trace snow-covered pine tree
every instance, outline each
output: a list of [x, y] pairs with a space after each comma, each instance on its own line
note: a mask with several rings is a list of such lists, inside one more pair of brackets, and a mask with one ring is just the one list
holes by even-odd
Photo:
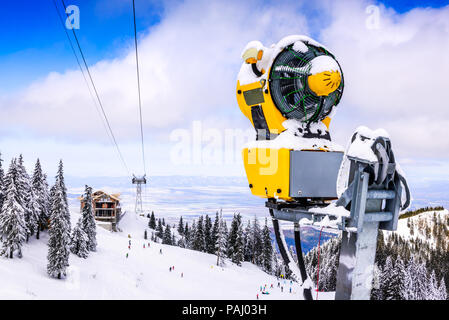
[[38, 201], [38, 197], [37, 196], [32, 188], [30, 188], [29, 201], [28, 205], [29, 213], [29, 218], [27, 222], [27, 229], [29, 233], [29, 235], [34, 235], [32, 234], [36, 233], [36, 238], [39, 239], [40, 226], [39, 221], [40, 206]]
[[64, 184], [60, 181], [62, 177], [62, 162], [60, 162], [60, 166], [58, 172], [52, 194], [48, 246], [49, 248], [47, 258], [48, 262], [47, 267], [47, 272], [50, 276], [60, 278], [66, 275], [66, 270], [69, 264], [70, 227], [67, 220], [68, 215], [67, 198]]
[[438, 300], [448, 300], [447, 290], [446, 287], [444, 279], [444, 277], [443, 277], [440, 282], [439, 288], [438, 292], [439, 292]]
[[235, 263], [240, 266], [244, 260], [243, 250], [244, 248], [243, 230], [241, 221], [240, 216], [240, 214], [237, 215], [239, 216], [238, 223], [237, 235], [236, 239], [232, 256], [232, 262]]
[[196, 229], [196, 222], [197, 221], [193, 220], [189, 233], [189, 237], [188, 248], [192, 249], [193, 251], [193, 244], [195, 239]]
[[262, 234], [258, 220], [256, 216], [255, 215], [253, 222], [250, 239], [252, 246], [252, 253], [251, 262], [257, 265], [261, 266], [263, 258], [262, 257], [263, 245], [262, 238]]
[[281, 273], [281, 264], [279, 261], [274, 244], [273, 242], [272, 247], [272, 261], [273, 269], [272, 274], [277, 277], [279, 277]]
[[207, 214], [205, 217], [204, 230], [204, 234], [205, 252], [210, 253], [210, 254], [214, 253], [214, 245], [212, 237], [212, 223], [211, 219]]
[[39, 215], [38, 219], [39, 227], [36, 234], [37, 239], [39, 236], [39, 231], [42, 231], [49, 226], [47, 226], [50, 208], [49, 198], [50, 197], [48, 189], [48, 185], [46, 175], [42, 171], [41, 165], [39, 159], [37, 159], [31, 182], [32, 188], [35, 193], [39, 209], [38, 215]]
[[196, 229], [194, 235], [193, 233], [193, 238], [192, 249], [194, 250], [201, 251], [205, 251], [204, 231], [204, 227], [203, 216], [200, 216], [196, 225]]
[[156, 228], [156, 221], [154, 213], [154, 211], [152, 211], [149, 221], [149, 225], [148, 223], [149, 228], [153, 229], [154, 231]]
[[179, 235], [182, 235], [180, 236], [184, 235], [184, 224], [182, 216], [181, 216], [179, 220], [178, 225], [177, 232], [178, 230]]
[[2, 165], [3, 159], [2, 161], [1, 154], [0, 152], [0, 213], [1, 215], [1, 210], [3, 202], [5, 195], [4, 177], [4, 171]]
[[412, 256], [407, 264], [404, 282], [404, 286], [402, 295], [404, 296], [405, 300], [422, 300], [423, 298], [419, 284], [420, 280], [418, 279], [423, 275], [420, 275], [419, 267], [419, 263], [416, 262]]
[[70, 251], [74, 254], [82, 258], [87, 258], [89, 253], [88, 242], [89, 244], [89, 238], [85, 231], [83, 230], [82, 225], [82, 218], [80, 218], [72, 232], [71, 239], [70, 247]]
[[93, 209], [92, 204], [92, 188], [86, 185], [85, 188], [85, 192], [83, 196], [84, 201], [84, 205], [82, 211], [82, 222], [81, 227], [88, 237], [88, 251], [96, 251], [97, 244], [96, 235], [96, 226]]
[[432, 272], [429, 278], [427, 285], [426, 296], [426, 300], [439, 300], [439, 288], [434, 269]]
[[215, 252], [216, 245], [218, 237], [219, 223], [219, 215], [217, 210], [216, 214], [212, 229], [211, 234], [212, 242], [212, 246], [214, 251], [212, 252]]
[[180, 238], [177, 242], [177, 246], [183, 248], [187, 247], [185, 245], [185, 239], [184, 237], [180, 237]]
[[158, 219], [157, 223], [156, 232], [156, 236], [160, 238], [161, 239], [163, 238], [164, 230], [163, 228], [161, 219]]
[[165, 220], [166, 219], [162, 218], [162, 226], [163, 226], [167, 225], [165, 224]]
[[233, 255], [236, 241], [237, 237], [239, 223], [236, 214], [234, 214], [227, 240], [227, 257], [231, 259]]
[[268, 227], [267, 219], [265, 217], [265, 224], [263, 229], [262, 236], [263, 247], [262, 256], [263, 268], [265, 272], [270, 273], [272, 272], [273, 265], [272, 264], [272, 258], [273, 254], [272, 249], [272, 244], [271, 240], [270, 231]]
[[396, 259], [394, 265], [390, 256], [388, 256], [384, 267], [383, 272], [380, 278], [380, 288], [382, 292], [382, 300], [402, 300], [403, 298], [404, 282], [403, 284], [405, 272], [404, 265], [401, 258]]
[[25, 213], [24, 209], [19, 201], [20, 197], [18, 188], [17, 187], [17, 181], [19, 174], [15, 158], [12, 161], [5, 179], [5, 197], [1, 211], [0, 220], [0, 230], [2, 242], [2, 248], [1, 255], [5, 255], [6, 257], [13, 258], [14, 252], [18, 251], [18, 257], [21, 258], [22, 254], [21, 248], [26, 238], [26, 233], [27, 233], [24, 215]]
[[[68, 208], [67, 189], [65, 185], [64, 174], [63, 166], [63, 162], [61, 159], [58, 166], [58, 170], [56, 178], [56, 183], [60, 189], [62, 193], [63, 198], [65, 202], [65, 206]], [[70, 213], [68, 209], [65, 214], [65, 218], [69, 227], [69, 229], [71, 228]]]
[[34, 234], [37, 228], [38, 219], [38, 212], [35, 211], [36, 208], [33, 206], [31, 196], [31, 184], [30, 178], [24, 166], [23, 160], [23, 156], [21, 154], [16, 162], [18, 175], [17, 176], [16, 185], [19, 195], [18, 201], [22, 206], [24, 210], [24, 214], [26, 229], [26, 242], [28, 242], [30, 236]]
[[427, 295], [429, 278], [427, 271], [427, 269], [425, 263], [418, 263], [416, 270], [417, 272], [417, 285], [419, 292], [419, 296], [418, 300], [425, 300], [427, 299]]
[[172, 237], [170, 225], [167, 224], [164, 232], [162, 240], [162, 244], [172, 245]]
[[215, 251], [217, 256], [217, 266], [224, 266], [225, 264], [225, 259], [227, 248], [227, 237], [226, 226], [224, 222], [221, 213], [221, 211], [219, 217], [215, 218], [218, 219], [218, 224], [217, 239], [215, 247]]
[[244, 231], [244, 260], [249, 262], [252, 261], [253, 253], [252, 251], [253, 247], [251, 240], [251, 223], [249, 219], [248, 222], [248, 223]]
[[190, 230], [187, 222], [185, 223], [184, 232], [184, 247], [187, 248], [189, 247], [190, 235]]

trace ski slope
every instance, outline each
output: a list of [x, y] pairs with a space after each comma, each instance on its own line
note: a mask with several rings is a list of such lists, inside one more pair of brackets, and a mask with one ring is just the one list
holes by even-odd
[[[152, 242], [148, 248], [149, 241], [144, 241], [143, 235], [148, 219], [127, 213], [120, 224], [121, 232], [113, 233], [97, 227], [98, 251], [83, 259], [71, 254], [67, 278], [63, 280], [51, 278], [46, 274], [48, 233], [43, 233], [40, 240], [32, 239], [23, 248], [23, 258], [8, 259], [0, 257], [0, 299], [182, 299], [256, 299], [259, 293], [259, 300], [270, 299], [302, 299], [301, 291], [296, 285], [292, 285], [292, 293], [289, 292], [290, 282], [282, 283], [283, 293], [277, 286], [276, 278], [265, 273], [251, 263], [245, 263], [240, 267], [228, 261], [224, 269], [215, 266], [217, 256]], [[260, 287], [266, 284], [269, 295], [261, 294]], [[79, 214], [72, 213], [72, 226], [78, 220]], [[320, 294], [320, 299], [326, 299], [326, 294]], [[169, 266], [175, 266], [174, 271], [169, 271]], [[131, 249], [127, 248], [131, 239]], [[270, 288], [273, 283], [274, 289]]]
[[[412, 217], [404, 219], [400, 219], [398, 222], [398, 227], [396, 233], [402, 237], [409, 240], [414, 239], [418, 239], [424, 242], [428, 242], [431, 246], [435, 247], [436, 242], [432, 234], [426, 234], [424, 230], [419, 230], [417, 223], [421, 221], [424, 226], [429, 226], [432, 230], [434, 226], [433, 219], [434, 213], [438, 216], [444, 221], [446, 220], [449, 215], [449, 211], [446, 209], [443, 210], [436, 210], [426, 211]], [[412, 234], [410, 229], [408, 225], [407, 226], [408, 221], [413, 221], [414, 226], [414, 233]]]

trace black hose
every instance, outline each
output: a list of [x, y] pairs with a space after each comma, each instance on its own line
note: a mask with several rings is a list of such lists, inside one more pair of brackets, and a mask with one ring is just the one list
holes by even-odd
[[[406, 195], [406, 199], [405, 203], [401, 205], [401, 210], [404, 210], [409, 207], [411, 199], [410, 189], [406, 180], [405, 177], [404, 177], [396, 171], [397, 174], [400, 181], [403, 185], [405, 189]], [[398, 196], [401, 197], [401, 195]]]
[[[299, 269], [300, 269], [301, 277], [304, 284], [308, 277], [307, 274], [301, 246], [300, 234], [300, 230], [295, 228], [294, 232], [295, 244], [296, 251]], [[307, 300], [313, 300], [311, 290], [311, 288], [304, 288], [304, 298]]]
[[[276, 240], [281, 256], [285, 263], [288, 267], [290, 260], [288, 256], [287, 251], [281, 238], [279, 225], [279, 221], [274, 217], [273, 209], [269, 209], [270, 214], [272, 218], [273, 226], [274, 231]], [[299, 266], [302, 280], [303, 284], [307, 278], [307, 274], [305, 268], [302, 252], [300, 244], [300, 239], [299, 235], [297, 236], [295, 231], [295, 242], [297, 253]], [[308, 289], [304, 289], [303, 295], [306, 300], [313, 300], [311, 292], [311, 288], [306, 288]], [[298, 249], [298, 243], [299, 245], [299, 252]]]

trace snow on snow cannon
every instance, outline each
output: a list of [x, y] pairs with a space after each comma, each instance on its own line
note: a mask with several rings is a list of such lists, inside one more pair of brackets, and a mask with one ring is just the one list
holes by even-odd
[[[332, 143], [329, 131], [330, 120], [342, 96], [344, 84], [343, 75], [339, 64], [332, 53], [321, 44], [305, 36], [289, 36], [268, 48], [258, 41], [249, 42], [242, 53], [243, 63], [238, 76], [237, 85], [237, 100], [242, 113], [249, 119], [256, 130], [256, 140], [243, 149], [243, 157], [249, 185], [253, 194], [263, 198], [277, 198], [289, 201], [308, 198], [324, 200], [336, 199], [335, 181], [342, 158], [343, 149]], [[305, 166], [309, 170], [302, 170]]]
[[[343, 231], [337, 279], [336, 299], [370, 299], [378, 230], [396, 230], [400, 210], [404, 210], [410, 205], [410, 194], [405, 178], [395, 160], [388, 134], [383, 130], [372, 131], [365, 127], [360, 127], [353, 136], [346, 150], [332, 142], [329, 133], [329, 122], [342, 95], [344, 81], [340, 66], [329, 50], [306, 36], [288, 36], [268, 49], [257, 41], [249, 42], [242, 55], [244, 62], [239, 72], [237, 84], [237, 100], [241, 110], [250, 120], [256, 130], [256, 140], [249, 143], [243, 151], [244, 164], [250, 188], [253, 194], [267, 199], [266, 204], [272, 218], [274, 231], [279, 250], [284, 262], [292, 272], [292, 277], [301, 284], [303, 296], [306, 300], [312, 300], [312, 283], [307, 274], [301, 248], [300, 223]], [[288, 250], [279, 220], [293, 222], [297, 264]]]

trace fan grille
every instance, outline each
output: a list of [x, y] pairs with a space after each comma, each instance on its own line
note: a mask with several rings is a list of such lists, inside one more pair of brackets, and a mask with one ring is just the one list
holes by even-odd
[[269, 79], [270, 90], [275, 104], [284, 117], [291, 119], [296, 119], [306, 123], [322, 120], [330, 113], [332, 109], [340, 100], [343, 90], [343, 74], [340, 86], [337, 90], [326, 96], [318, 96], [308, 88], [307, 78], [310, 70], [310, 66], [309, 62], [316, 57], [322, 55], [328, 55], [335, 59], [334, 56], [322, 48], [305, 43], [308, 48], [306, 53], [295, 51], [292, 47], [293, 45], [286, 47], [275, 59], [272, 66]]

